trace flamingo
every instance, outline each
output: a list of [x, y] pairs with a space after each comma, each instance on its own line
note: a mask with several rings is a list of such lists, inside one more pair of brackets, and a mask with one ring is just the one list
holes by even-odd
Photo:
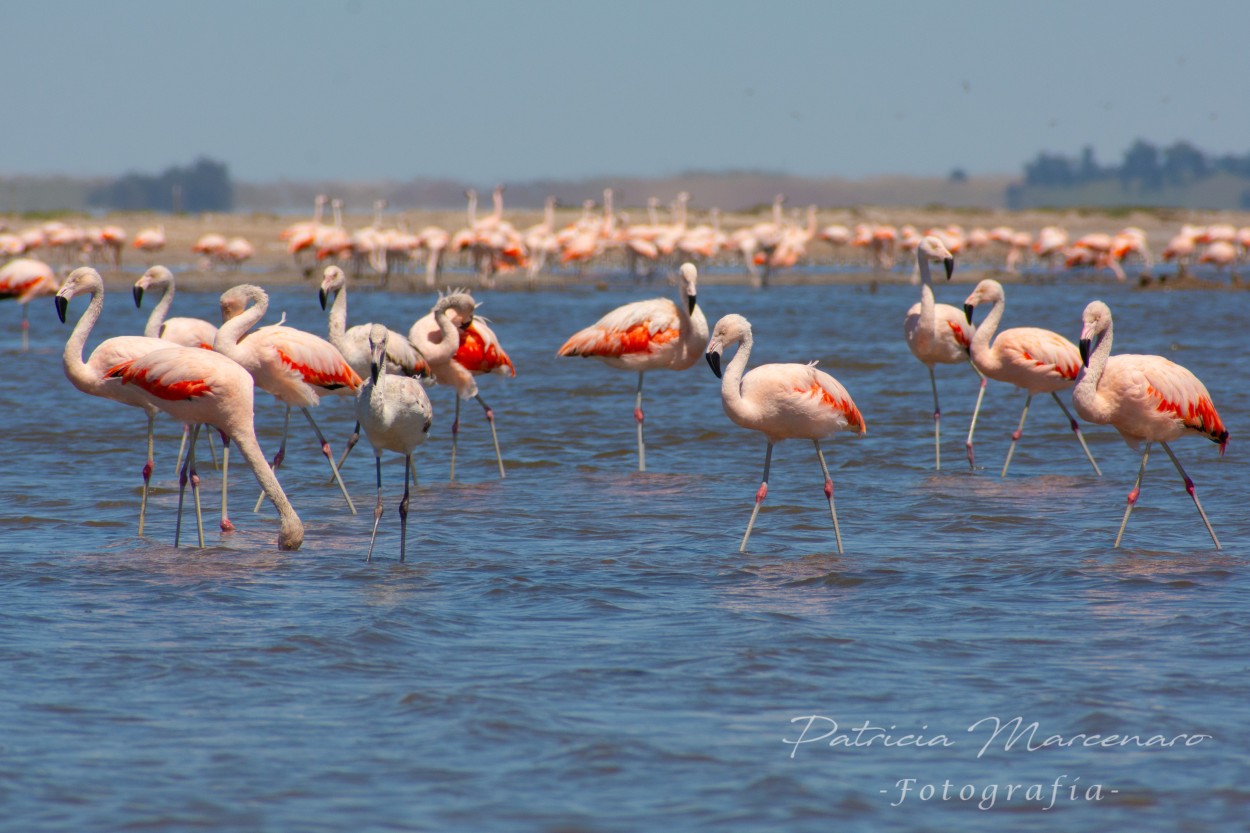
[[154, 227], [144, 228], [136, 234], [132, 242], [134, 247], [148, 253], [152, 254], [162, 251], [166, 244], [166, 238], [163, 223]]
[[1093, 301], [1084, 309], [1080, 346], [1083, 365], [1073, 392], [1073, 406], [1083, 419], [1098, 424], [1109, 424], [1116, 428], [1129, 446], [1136, 450], [1144, 443], [1139, 472], [1134, 486], [1127, 498], [1127, 505], [1114, 545], [1118, 549], [1131, 512], [1137, 502], [1151, 444], [1159, 441], [1177, 469], [1217, 549], [1220, 543], [1198, 499], [1194, 485], [1168, 443], [1192, 431], [1219, 444], [1219, 452], [1223, 455], [1229, 436], [1203, 383], [1189, 370], [1161, 356], [1124, 354], [1111, 356], [1113, 325], [1110, 308], [1102, 301]]
[[166, 266], [156, 265], [149, 268], [134, 284], [133, 293], [136, 308], [141, 308], [144, 293], [157, 288], [161, 291], [160, 299], [154, 307], [144, 328], [144, 335], [151, 338], [160, 338], [182, 346], [203, 348], [211, 350], [217, 331], [216, 326], [203, 319], [182, 317], [166, 318], [176, 293], [175, 278]]
[[371, 560], [379, 522], [383, 513], [382, 492], [381, 457], [385, 449], [405, 455], [405, 492], [399, 506], [401, 525], [400, 562], [405, 560], [407, 519], [409, 503], [409, 473], [412, 467], [413, 450], [426, 440], [432, 424], [432, 406], [422, 384], [412, 377], [392, 374], [388, 369], [392, 365], [387, 355], [391, 335], [383, 323], [372, 323], [369, 332], [370, 366], [369, 377], [361, 389], [356, 404], [357, 419], [374, 450], [378, 494], [374, 514], [374, 521], [367, 561]]
[[[842, 544], [833, 497], [833, 485], [819, 440], [840, 431], [852, 430], [861, 436], [866, 430], [864, 420], [845, 388], [836, 379], [813, 366], [794, 363], [761, 365], [743, 376], [754, 341], [750, 323], [741, 315], [729, 314], [718, 321], [708, 343], [706, 357], [715, 375], [722, 380], [721, 401], [727, 416], [738, 425], [762, 432], [768, 440], [762, 483], [756, 494], [754, 507], [739, 552], [744, 552], [761, 504], [766, 496], [773, 445], [788, 438], [811, 439], [814, 443], [824, 476], [824, 489], [833, 522], [838, 551], [842, 553]], [[721, 375], [721, 356], [724, 348], [739, 344], [737, 352]]]
[[461, 399], [476, 399], [482, 406], [491, 431], [501, 479], [506, 476], [497, 436], [493, 411], [480, 395], [474, 376], [489, 373], [515, 377], [515, 368], [494, 334], [482, 319], [475, 316], [476, 305], [468, 291], [458, 290], [442, 296], [429, 313], [414, 323], [409, 332], [409, 339], [426, 360], [436, 381], [453, 387], [456, 391], [456, 408], [452, 428], [452, 445], [450, 479], [454, 481]]
[[704, 313], [697, 305], [697, 269], [692, 263], [685, 263], [680, 268], [677, 304], [666, 298], [658, 298], [626, 304], [608, 313], [593, 325], [573, 334], [557, 352], [556, 356], [581, 356], [599, 359], [609, 366], [639, 372], [634, 413], [637, 429], [639, 471], [645, 471], [645, 446], [643, 436], [642, 390], [645, 372], [649, 370], [684, 370], [694, 365], [707, 346], [708, 326]]
[[[1079, 371], [1080, 359], [1076, 345], [1054, 331], [1031, 327], [1011, 328], [995, 335], [1005, 307], [1005, 297], [1001, 283], [991, 279], [981, 281], [965, 301], [964, 307], [967, 319], [971, 324], [974, 309], [979, 303], [988, 302], [992, 304], [991, 310], [976, 331], [971, 344], [971, 358], [975, 367], [983, 376], [1015, 385], [1027, 391], [1025, 406], [1010, 446], [1001, 474], [1005, 477], [1016, 445], [1022, 434], [1032, 397], [1039, 393], [1050, 393], [1069, 421], [1070, 426], [1098, 476], [1101, 472], [1090, 451], [1076, 421], [1056, 393], [1072, 387]], [[970, 457], [975, 414], [967, 437]]]
[[[362, 378], [369, 376], [372, 352], [369, 340], [373, 324], [363, 324], [346, 328], [347, 304], [346, 275], [338, 265], [332, 265], [325, 268], [319, 294], [319, 300], [323, 309], [327, 309], [327, 300], [331, 301], [328, 313], [328, 340], [339, 351], [355, 373]], [[428, 374], [429, 368], [409, 341], [402, 336], [388, 331], [388, 339], [384, 354], [387, 372], [404, 376]], [[358, 421], [337, 465], [341, 469], [347, 457], [359, 439], [360, 425]]]
[[[198, 478], [194, 473], [194, 440], [200, 424], [209, 424], [221, 431], [224, 443], [233, 440], [252, 469], [265, 494], [272, 500], [280, 516], [278, 550], [294, 551], [301, 546], [304, 534], [303, 525], [264, 458], [254, 431], [253, 380], [247, 371], [234, 361], [216, 352], [179, 346], [167, 346], [119, 364], [108, 372], [109, 379], [121, 379], [122, 389], [142, 394], [150, 407], [157, 407], [185, 423], [198, 426], [192, 431], [192, 444], [180, 483], [178, 527], [174, 536], [177, 547], [181, 523], [181, 506], [187, 480], [186, 471], [190, 467], [190, 479], [198, 508]], [[204, 546], [202, 524], [200, 528], [200, 546]]]
[[33, 298], [55, 294], [59, 288], [54, 270], [45, 262], [30, 258], [17, 258], [4, 265], [0, 270], [0, 300], [15, 299], [21, 306], [22, 315], [20, 328], [22, 333], [22, 349], [26, 351], [29, 347], [29, 326], [27, 305]]
[[80, 267], [72, 272], [57, 291], [54, 299], [58, 316], [64, 324], [70, 299], [85, 292], [91, 295], [90, 303], [79, 319], [66, 343], [63, 354], [63, 370], [70, 382], [80, 391], [142, 409], [147, 414], [147, 458], [142, 470], [143, 488], [139, 516], [138, 535], [143, 534], [150, 479], [154, 465], [153, 444], [154, 422], [158, 409], [139, 393], [107, 379], [108, 370], [123, 362], [169, 346], [169, 342], [143, 336], [119, 336], [102, 341], [87, 360], [83, 360], [84, 345], [103, 310], [103, 282], [98, 272], [92, 267]]
[[[931, 284], [930, 261], [941, 261], [944, 265], [948, 282], [954, 267], [954, 257], [938, 237], [931, 235], [922, 239], [916, 250], [918, 267], [921, 283], [921, 300], [909, 308], [904, 321], [904, 336], [913, 355], [928, 367], [934, 402], [935, 469], [940, 471], [940, 410], [934, 368], [935, 363], [957, 364], [971, 361], [969, 351], [975, 327], [967, 321], [962, 311], [951, 305], [935, 303]], [[973, 418], [974, 424], [981, 403], [986, 379], [981, 375], [981, 385]], [[966, 444], [970, 467], [974, 463], [970, 436]]]
[[214, 344], [214, 350], [238, 362], [253, 376], [256, 386], [272, 394], [286, 405], [282, 442], [273, 462], [274, 470], [279, 467], [284, 457], [291, 407], [298, 407], [314, 431], [333, 474], [352, 514], [357, 512], [340, 476], [328, 444], [309, 410], [324, 394], [354, 395], [363, 381], [331, 343], [312, 334], [279, 324], [267, 326], [248, 333], [266, 314], [269, 302], [267, 293], [257, 285], [241, 284], [228, 290], [220, 297], [223, 311], [239, 306], [243, 310], [222, 324]]

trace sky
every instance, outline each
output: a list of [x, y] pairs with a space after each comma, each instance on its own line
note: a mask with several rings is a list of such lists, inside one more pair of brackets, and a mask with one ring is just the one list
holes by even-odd
[[1161, 0], [846, 2], [795, 0], [565, 0], [404, 2], [400, 0], [6, 0], [0, 67], [6, 81], [0, 176], [156, 173], [204, 156], [226, 164], [235, 181], [456, 179], [483, 183], [594, 176], [665, 176], [688, 171], [750, 170], [859, 179], [881, 175], [1016, 174], [1042, 150], [1074, 156], [1090, 145], [1101, 163], [1116, 163], [1138, 137], [1162, 147], [1183, 139], [1209, 154], [1250, 153], [1250, 116], [1243, 85], [1250, 76], [1250, 3]]

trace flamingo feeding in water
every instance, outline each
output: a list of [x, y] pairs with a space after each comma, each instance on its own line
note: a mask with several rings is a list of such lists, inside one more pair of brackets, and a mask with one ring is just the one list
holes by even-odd
[[667, 298], [658, 298], [626, 304], [608, 313], [593, 325], [573, 334], [557, 352], [557, 356], [581, 356], [599, 359], [609, 366], [638, 372], [634, 417], [636, 421], [639, 471], [645, 471], [645, 448], [643, 434], [642, 390], [645, 371], [658, 369], [684, 370], [692, 366], [705, 351], [709, 336], [706, 318], [697, 304], [697, 269], [692, 263], [685, 263], [680, 267], [677, 303]]
[[[809, 439], [813, 441], [824, 476], [824, 489], [833, 522], [838, 551], [843, 552], [833, 495], [833, 485], [819, 439], [850, 429], [861, 435], [867, 430], [863, 418], [845, 388], [830, 375], [809, 365], [793, 363], [760, 365], [744, 375], [753, 343], [752, 330], [747, 318], [731, 313], [718, 321], [708, 343], [706, 357], [715, 375], [722, 380], [721, 396], [724, 409], [731, 420], [740, 426], [762, 432], [768, 440], [762, 483], [756, 494], [755, 504], [739, 550], [744, 552], [761, 505], [767, 493], [770, 464], [774, 444], [785, 439]], [[721, 357], [723, 350], [738, 343], [738, 350], [722, 374]]]
[[400, 562], [405, 560], [407, 522], [409, 503], [409, 476], [412, 466], [412, 451], [427, 438], [432, 422], [431, 403], [420, 381], [410, 376], [393, 374], [387, 369], [390, 365], [387, 355], [390, 334], [384, 324], [372, 323], [369, 333], [370, 362], [369, 377], [362, 387], [356, 402], [357, 420], [373, 448], [377, 478], [377, 501], [374, 512], [374, 522], [367, 559], [371, 560], [379, 522], [383, 513], [381, 459], [384, 449], [405, 455], [404, 493], [399, 506], [401, 525]]
[[[956, 364], [967, 362], [971, 364], [970, 347], [975, 328], [966, 318], [962, 310], [948, 304], [936, 304], [931, 284], [930, 261], [943, 262], [948, 282], [954, 269], [954, 257], [938, 237], [930, 235], [922, 239], [916, 250], [918, 267], [921, 283], [921, 300], [909, 308], [904, 321], [904, 335], [909, 348], [915, 357], [928, 367], [934, 402], [935, 469], [940, 471], [940, 409], [934, 370], [935, 363]], [[985, 380], [983, 375], [973, 418], [974, 424], [984, 390]], [[970, 437], [966, 444], [970, 466], [974, 463]]]
[[[1017, 443], [1021, 437], [1032, 397], [1039, 393], [1049, 393], [1068, 419], [1071, 427], [1096, 474], [1101, 476], [1101, 472], [1088, 447], [1077, 422], [1057, 394], [1074, 386], [1080, 367], [1080, 358], [1076, 345], [1057, 333], [1042, 328], [1026, 327], [1008, 329], [996, 334], [1005, 307], [1005, 295], [1001, 283], [991, 279], [981, 281], [966, 300], [964, 305], [967, 321], [972, 322], [974, 308], [979, 304], [987, 302], [992, 304], [991, 310], [976, 331], [971, 343], [971, 358], [974, 365], [983, 376], [1015, 385], [1027, 391], [1026, 402], [1000, 475], [1005, 476]], [[975, 420], [975, 414], [967, 436], [970, 459]]]
[[501, 479], [506, 477], [492, 410], [480, 395], [474, 376], [491, 373], [515, 377], [515, 368], [494, 334], [482, 319], [475, 316], [476, 305], [468, 291], [456, 290], [441, 297], [430, 313], [415, 322], [409, 332], [409, 339], [429, 365], [432, 374], [438, 383], [452, 386], [456, 390], [455, 414], [452, 426], [452, 445], [450, 479], [455, 481], [455, 464], [461, 399], [476, 399], [483, 408], [490, 427]]
[[122, 363], [169, 346], [169, 342], [142, 336], [121, 336], [110, 338], [100, 343], [84, 363], [83, 356], [84, 345], [103, 310], [103, 282], [98, 272], [90, 267], [79, 267], [70, 274], [55, 295], [55, 305], [59, 319], [64, 324], [70, 299], [85, 291], [91, 295], [90, 303], [79, 319], [67, 341], [63, 353], [63, 371], [75, 388], [85, 393], [119, 402], [144, 410], [147, 416], [147, 457], [142, 470], [143, 486], [139, 516], [138, 535], [143, 535], [150, 480], [154, 465], [153, 452], [154, 421], [158, 410], [141, 392], [107, 379], [108, 370]]
[[45, 262], [31, 258], [17, 258], [4, 265], [0, 270], [0, 300], [15, 299], [21, 306], [21, 317], [22, 349], [26, 351], [29, 347], [29, 326], [27, 305], [33, 298], [55, 294], [59, 288], [54, 270]]
[[[170, 346], [120, 364], [109, 372], [109, 378], [120, 379], [126, 390], [141, 392], [152, 406], [160, 408], [186, 424], [196, 424], [186, 465], [191, 467], [190, 479], [198, 508], [198, 478], [194, 473], [194, 443], [199, 424], [211, 425], [223, 433], [223, 441], [233, 440], [254, 473], [264, 493], [272, 500], [280, 516], [279, 550], [297, 550], [302, 544], [304, 533], [303, 525], [265, 459], [254, 432], [253, 380], [247, 371], [234, 361], [216, 352], [178, 346]], [[179, 526], [180, 531], [182, 499], [188, 476], [180, 477]], [[200, 546], [204, 545], [201, 523]]]
[[1124, 354], [1111, 356], [1113, 325], [1110, 308], [1102, 301], [1092, 301], [1084, 310], [1080, 346], [1083, 365], [1073, 393], [1073, 406], [1083, 419], [1098, 424], [1109, 424], [1116, 428], [1129, 446], [1136, 450], [1144, 444], [1138, 476], [1127, 498], [1127, 504], [1114, 546], [1118, 548], [1132, 510], [1137, 502], [1151, 444], [1156, 441], [1161, 444], [1179, 473], [1218, 551], [1220, 543], [1198, 499], [1194, 485], [1168, 443], [1188, 433], [1196, 433], [1218, 443], [1221, 456], [1228, 442], [1229, 436], [1203, 383], [1189, 370], [1161, 356]]
[[284, 457], [291, 406], [298, 407], [314, 431], [327, 461], [352, 514], [357, 511], [340, 476], [328, 444], [308, 408], [318, 404], [323, 394], [354, 395], [360, 387], [361, 379], [332, 344], [310, 333], [282, 325], [271, 325], [249, 332], [263, 317], [268, 309], [268, 294], [257, 285], [243, 284], [225, 291], [220, 300], [223, 311], [241, 308], [241, 312], [225, 321], [218, 331], [214, 349], [242, 365], [252, 376], [257, 386], [272, 394], [286, 405], [282, 442], [273, 462], [273, 469], [279, 468]]

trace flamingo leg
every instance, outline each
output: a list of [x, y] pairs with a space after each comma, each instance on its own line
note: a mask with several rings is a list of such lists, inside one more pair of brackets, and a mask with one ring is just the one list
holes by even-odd
[[415, 466], [415, 458], [409, 456], [409, 466], [411, 470], [413, 486], [418, 488], [419, 484], [417, 473]]
[[969, 463], [971, 469], [975, 469], [973, 446], [973, 436], [977, 419], [980, 410], [987, 385], [987, 379], [970, 360], [970, 365], [981, 379], [978, 394], [965, 444]]
[[1094, 469], [1097, 476], [1101, 476], [1101, 471], [1088, 448], [1084, 437], [1080, 430], [1078, 422], [1073, 417], [1069, 410], [1055, 392], [1052, 392], [1052, 396], [1063, 411], [1069, 422], [1071, 428], [1081, 445], [1084, 452]]
[[1144, 447], [1138, 475], [1134, 487], [1128, 495], [1126, 509], [1114, 543], [1112, 548], [1118, 548], [1127, 524], [1130, 514], [1136, 503], [1140, 493], [1140, 486], [1145, 471], [1151, 444], [1146, 441]]
[[154, 469], [154, 430], [155, 412], [148, 412], [147, 457], [142, 471], [143, 479], [143, 485], [138, 530], [138, 535], [142, 538], [145, 522], [146, 508], [149, 492], [150, 477]]
[[1221, 549], [1220, 543], [1198, 499], [1194, 485], [1170, 447], [1167, 442], [1160, 442], [1176, 468], [1183, 478], [1186, 488], [1200, 514], [1204, 524], [1213, 541], [1216, 551]]
[[201, 499], [199, 487], [200, 480], [196, 467], [194, 451], [201, 425], [198, 425], [193, 429], [189, 451], [190, 481], [195, 507], [197, 527], [198, 545], [201, 549], [205, 547]]
[[208, 445], [214, 469], [218, 469], [219, 465], [214, 445], [212, 441], [212, 431], [206, 431], [206, 441]]
[[192, 478], [192, 461], [194, 454], [195, 439], [198, 426], [191, 428], [191, 435], [188, 447], [188, 451], [179, 476], [179, 496], [176, 519], [175, 538], [174, 544], [175, 548], [179, 548], [182, 518], [185, 495], [185, 490], [188, 480]]
[[[288, 404], [285, 411], [283, 432], [280, 447], [271, 464], [271, 468], [275, 473], [284, 459], [285, 455], [285, 448], [289, 426], [291, 408]], [[265, 492], [262, 490], [253, 508], [253, 513], [258, 512], [265, 498]]]
[[637, 431], [638, 453], [638, 463], [640, 472], [645, 471], [645, 447], [643, 435], [643, 427], [645, 416], [642, 407], [642, 397], [644, 373], [640, 371], [636, 393], [636, 401], [634, 414], [636, 422]]
[[928, 366], [934, 403], [934, 413], [933, 417], [934, 421], [935, 447], [935, 470], [940, 471], [940, 419], [941, 415], [935, 376], [934, 367]]
[[21, 303], [22, 313], [22, 317], [20, 326], [22, 337], [22, 351], [25, 352], [29, 350], [29, 325], [27, 303]]
[[455, 414], [451, 429], [452, 435], [452, 445], [450, 469], [450, 481], [455, 482], [455, 468], [457, 451], [461, 404], [459, 396], [455, 395]]
[[756, 494], [754, 507], [751, 514], [747, 528], [740, 546], [740, 552], [744, 552], [749, 538], [759, 512], [761, 505], [767, 494], [767, 484], [769, 475], [773, 445], [770, 440], [767, 447], [762, 483]]
[[833, 484], [819, 440], [813, 440], [825, 479], [824, 484], [824, 490], [828, 503], [833, 521], [838, 553], [843, 554], [843, 548], [833, 495]]
[[373, 549], [380, 520], [384, 511], [382, 497], [382, 484], [381, 461], [380, 455], [375, 455], [375, 462], [377, 485], [377, 500], [374, 511], [374, 521], [369, 548], [366, 561], [371, 562]]
[[187, 443], [191, 428], [190, 424], [184, 424], [183, 431], [174, 471], [176, 477], [181, 470], [183, 463], [183, 456], [185, 452]]
[[[359, 440], [360, 432], [360, 424], [357, 420], [353, 431], [336, 466], [341, 470], [345, 461], [352, 450]], [[333, 478], [327, 481], [327, 485], [333, 481]]]
[[475, 397], [484, 409], [485, 415], [490, 427], [501, 479], [506, 477], [496, 430], [493, 411], [482, 398], [480, 394]]
[[406, 561], [406, 532], [409, 507], [409, 498], [410, 494], [409, 485], [409, 478], [411, 466], [411, 454], [407, 454], [405, 461], [405, 476], [404, 493], [399, 505], [399, 511], [401, 523], [401, 539], [400, 562]]
[[310, 410], [306, 407], [301, 407], [302, 412], [317, 436], [323, 454], [326, 458], [331, 468], [334, 477], [348, 505], [351, 514], [356, 514], [355, 506], [342, 480], [327, 441], [312, 417]]
[[228, 472], [230, 445], [230, 440], [227, 434], [221, 432], [223, 450], [221, 471], [222, 471], [221, 513], [220, 528], [222, 532], [233, 532], [235, 528], [228, 516]]
[[1031, 403], [1032, 393], [1029, 393], [1016, 431], [1012, 435], [1012, 441], [1000, 476], [1005, 477], [1013, 455], [1017, 442], [1021, 438], [1028, 411]]

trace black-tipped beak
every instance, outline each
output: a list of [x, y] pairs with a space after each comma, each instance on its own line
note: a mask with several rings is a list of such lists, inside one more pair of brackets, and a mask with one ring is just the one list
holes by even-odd
[[327, 292], [323, 289], [319, 289], [319, 299], [320, 305], [323, 311], [326, 309], [327, 301]]
[[380, 370], [380, 366], [378, 362], [371, 362], [370, 367], [370, 373], [373, 384], [376, 385], [378, 381]]
[[721, 363], [721, 353], [717, 351], [706, 353], [706, 359], [714, 374], [718, 379], [722, 378]]
[[64, 297], [58, 294], [54, 299], [56, 310], [61, 323], [66, 323], [66, 314], [68, 306], [68, 300]]
[[964, 303], [964, 309], [965, 315], [968, 323], [972, 323], [975, 305]]
[[1079, 340], [1078, 346], [1083, 366], [1088, 367], [1091, 343], [1090, 339], [1084, 338]]
[[697, 300], [695, 294], [691, 294], [688, 299], [688, 313], [692, 315], [697, 305]]
[[954, 259], [948, 257], [943, 260], [947, 280], [950, 281], [954, 268]]
[[141, 304], [144, 291], [142, 287], [134, 286], [132, 292], [136, 308], [141, 308]]

